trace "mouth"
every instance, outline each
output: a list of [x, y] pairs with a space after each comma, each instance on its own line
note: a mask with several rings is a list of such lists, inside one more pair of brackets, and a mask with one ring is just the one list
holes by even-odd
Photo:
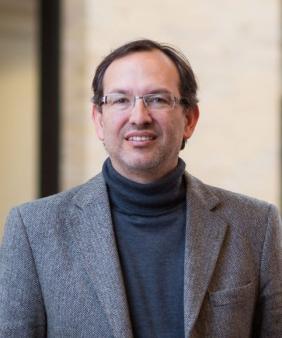
[[130, 131], [132, 132], [128, 132], [125, 136], [125, 139], [135, 145], [148, 145], [157, 138], [156, 134], [150, 131]]
[[152, 136], [131, 136], [126, 139], [129, 141], [144, 142], [153, 140], [155, 138]]

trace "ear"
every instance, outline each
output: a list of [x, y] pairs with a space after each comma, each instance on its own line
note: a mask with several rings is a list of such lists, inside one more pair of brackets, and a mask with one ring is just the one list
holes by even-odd
[[192, 135], [197, 124], [199, 117], [199, 109], [198, 105], [193, 106], [195, 107], [189, 108], [183, 113], [186, 115], [186, 123], [184, 131], [183, 137], [185, 140], [189, 139]]
[[103, 120], [103, 116], [101, 110], [94, 104], [92, 108], [92, 118], [95, 128], [97, 137], [102, 141], [104, 140], [104, 135]]

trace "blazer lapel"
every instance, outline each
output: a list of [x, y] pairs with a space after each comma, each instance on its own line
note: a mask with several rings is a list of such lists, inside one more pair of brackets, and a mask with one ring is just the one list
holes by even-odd
[[[89, 182], [74, 196], [71, 220], [68, 224], [69, 229], [80, 251], [83, 263], [94, 286], [101, 303], [104, 307], [109, 322], [113, 332], [114, 337], [131, 338], [133, 337], [125, 290], [111, 218], [110, 209], [105, 184], [101, 174]], [[227, 225], [213, 210], [219, 203], [218, 198], [208, 190], [204, 184], [187, 174], [187, 211], [184, 280], [184, 316], [186, 336], [190, 336], [199, 313], [204, 298], [225, 236]]]
[[185, 258], [184, 277], [184, 309], [185, 327], [186, 337], [190, 336], [197, 318], [209, 284], [225, 236], [227, 225], [213, 210], [219, 203], [218, 198], [213, 194], [209, 190], [204, 184], [187, 174], [188, 185], [187, 183], [187, 209], [186, 232]]
[[102, 175], [100, 174], [86, 184], [77, 194], [74, 199], [74, 208], [72, 214], [72, 220], [70, 226], [73, 237], [79, 248], [84, 266], [96, 290], [99, 299], [104, 309], [113, 332], [113, 337], [132, 337], [132, 332], [125, 290], [117, 248], [112, 224], [110, 211], [106, 188]]

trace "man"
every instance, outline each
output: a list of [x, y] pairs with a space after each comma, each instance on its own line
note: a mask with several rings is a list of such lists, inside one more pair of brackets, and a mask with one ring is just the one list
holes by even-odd
[[192, 135], [198, 120], [197, 86], [193, 72], [186, 58], [173, 48], [148, 40], [138, 40], [120, 47], [107, 56], [98, 67], [93, 82], [93, 118], [98, 137], [103, 143], [109, 155], [103, 166], [102, 172], [87, 183], [68, 191], [14, 208], [8, 219], [1, 251], [0, 280], [0, 337], [174, 337], [212, 338], [282, 337], [282, 266], [281, 229], [276, 208], [264, 202], [206, 185], [186, 172], [184, 163], [179, 157], [179, 152]]

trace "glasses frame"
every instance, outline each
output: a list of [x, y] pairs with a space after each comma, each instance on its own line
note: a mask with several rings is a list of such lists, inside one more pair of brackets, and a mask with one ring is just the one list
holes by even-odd
[[170, 96], [173, 102], [171, 106], [169, 107], [172, 111], [175, 108], [176, 104], [183, 104], [187, 105], [187, 98], [181, 98], [183, 97], [178, 98], [176, 97], [171, 93], [165, 93], [159, 92], [161, 93], [151, 93], [140, 96], [141, 95], [134, 95], [119, 93], [112, 93], [102, 96], [99, 102], [99, 106], [102, 107], [102, 105], [107, 105], [107, 100], [109, 96], [114, 95], [123, 95], [127, 96], [130, 100], [130, 104], [127, 109], [125, 107], [124, 111], [134, 108], [137, 100], [139, 99], [143, 101], [144, 106], [150, 111], [155, 111], [154, 108], [149, 107], [148, 103], [145, 99], [154, 96], [161, 95], [165, 94]]

